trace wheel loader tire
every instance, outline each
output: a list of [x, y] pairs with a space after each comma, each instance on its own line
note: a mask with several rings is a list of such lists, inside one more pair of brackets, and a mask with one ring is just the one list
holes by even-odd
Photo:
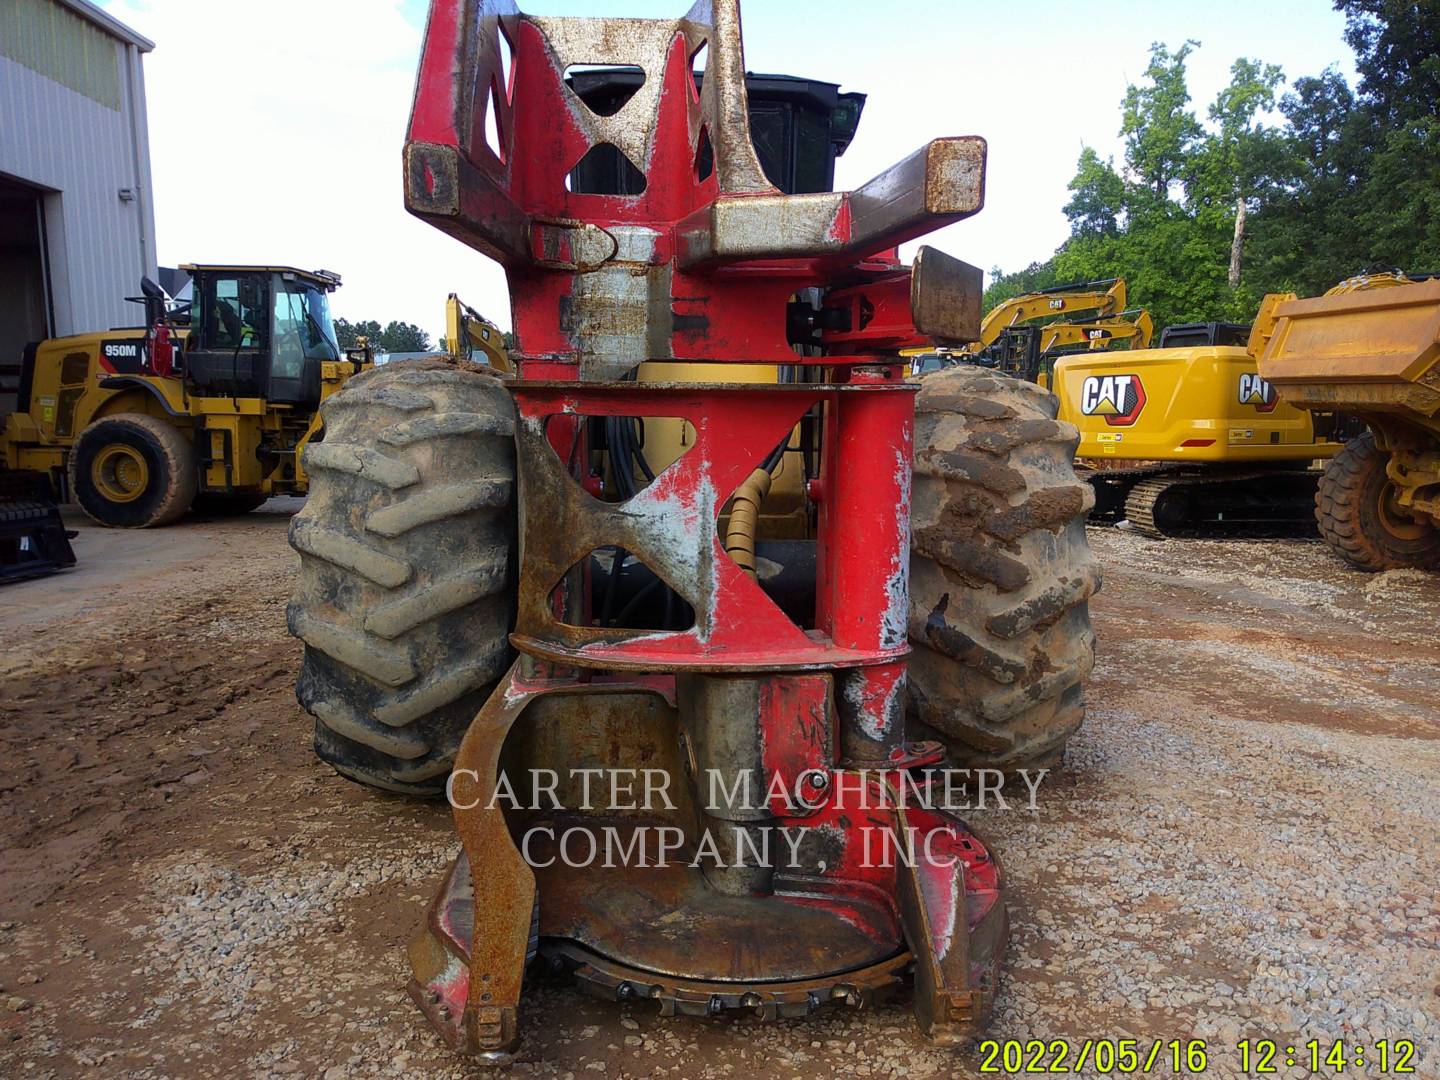
[[1440, 530], [1428, 523], [1417, 522], [1401, 512], [1393, 503], [1394, 487], [1386, 472], [1389, 454], [1377, 446], [1373, 433], [1368, 431], [1350, 441], [1328, 463], [1315, 494], [1316, 518], [1321, 536], [1337, 555], [1354, 567], [1371, 572], [1408, 567], [1427, 569], [1440, 567]]
[[1095, 500], [1091, 487], [1076, 477], [1072, 459], [1080, 436], [1073, 424], [1057, 421], [1057, 398], [1033, 383], [963, 365], [924, 376], [917, 396], [912, 521], [909, 717], [945, 740], [955, 764], [1011, 770], [1055, 765], [1084, 716], [1083, 681], [1093, 669], [1094, 643], [1087, 602], [1100, 586], [1100, 569], [1088, 546], [1084, 521]]
[[201, 492], [196, 496], [191, 508], [193, 513], [201, 517], [221, 518], [245, 515], [260, 507], [268, 500], [268, 496], [261, 493], [233, 493], [229, 494]]
[[287, 612], [288, 628], [306, 644], [296, 697], [314, 717], [317, 756], [350, 779], [385, 790], [421, 795], [441, 794], [461, 737], [511, 660], [507, 637], [513, 608], [511, 565], [514, 533], [514, 412], [510, 397], [498, 379], [472, 366], [424, 359], [382, 365], [354, 377], [323, 404], [324, 438], [307, 446], [302, 463], [310, 478], [308, 500], [290, 524], [290, 544], [301, 554], [300, 580]]
[[145, 414], [118, 414], [95, 421], [82, 432], [73, 446], [68, 465], [69, 485], [77, 502], [88, 516], [104, 527], [141, 528], [170, 524], [185, 514], [196, 497], [197, 477], [194, 450], [185, 433], [167, 421]]

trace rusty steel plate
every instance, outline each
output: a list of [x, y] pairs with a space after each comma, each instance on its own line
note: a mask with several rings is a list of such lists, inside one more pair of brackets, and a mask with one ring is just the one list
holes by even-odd
[[[701, 869], [690, 867], [681, 855], [664, 866], [566, 867], [557, 857], [553, 866], [534, 868], [541, 901], [540, 936], [573, 940], [616, 962], [658, 975], [709, 981], [759, 983], [822, 978], [888, 960], [905, 949], [904, 938], [894, 914], [886, 908], [854, 898], [827, 895], [821, 907], [817, 897], [779, 892], [766, 896], [723, 895], [708, 884]], [[532, 857], [540, 864], [556, 855], [555, 844], [539, 840], [531, 848]], [[557, 835], [567, 826], [557, 821]]]

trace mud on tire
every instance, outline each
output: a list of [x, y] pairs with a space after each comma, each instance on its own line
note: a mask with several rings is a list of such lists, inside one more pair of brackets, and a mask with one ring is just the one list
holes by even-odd
[[315, 718], [315, 752], [344, 776], [375, 787], [414, 794], [441, 793], [464, 730], [511, 660], [507, 639], [513, 604], [510, 586], [514, 528], [513, 403], [499, 380], [475, 367], [430, 359], [385, 364], [355, 377], [323, 404], [324, 438], [307, 446], [303, 461], [310, 483], [307, 505], [291, 520], [290, 543], [301, 555], [300, 579], [287, 613], [289, 629], [306, 644], [296, 697]]
[[1087, 602], [1100, 586], [1100, 569], [1088, 546], [1084, 522], [1094, 498], [1091, 488], [1075, 476], [1072, 457], [1080, 437], [1074, 425], [1058, 421], [1056, 397], [1035, 384], [961, 365], [925, 376], [917, 400], [909, 636], [914, 649], [909, 668], [909, 715], [948, 742], [953, 760], [966, 765], [1011, 769], [1055, 764], [1084, 715], [1083, 681], [1093, 668], [1094, 643]]
[[1386, 512], [1393, 488], [1386, 471], [1389, 454], [1377, 446], [1373, 432], [1367, 431], [1348, 442], [1328, 463], [1316, 492], [1316, 520], [1321, 535], [1331, 549], [1353, 567], [1371, 572], [1410, 567], [1425, 569], [1440, 567], [1440, 529], [1410, 519], [1398, 511]]
[[88, 516], [103, 526], [119, 528], [148, 528], [174, 523], [187, 512], [196, 496], [198, 479], [194, 451], [187, 434], [170, 422], [142, 413], [121, 413], [99, 419], [82, 431], [72, 450], [68, 465], [68, 481], [75, 500]]

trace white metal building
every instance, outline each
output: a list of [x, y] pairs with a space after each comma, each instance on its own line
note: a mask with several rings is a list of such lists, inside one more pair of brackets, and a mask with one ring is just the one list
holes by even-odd
[[0, 0], [0, 379], [18, 362], [26, 341], [140, 322], [140, 309], [123, 298], [138, 295], [141, 275], [156, 275], [155, 230], [142, 61], [154, 44], [85, 0]]

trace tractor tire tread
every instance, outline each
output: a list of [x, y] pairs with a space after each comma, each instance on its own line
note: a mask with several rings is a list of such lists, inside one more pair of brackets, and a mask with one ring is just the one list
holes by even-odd
[[1440, 528], [1426, 527], [1418, 538], [1408, 541], [1387, 534], [1379, 517], [1379, 502], [1387, 481], [1386, 468], [1388, 454], [1377, 445], [1373, 432], [1367, 431], [1349, 441], [1327, 464], [1315, 495], [1315, 517], [1320, 534], [1332, 551], [1352, 567], [1369, 572], [1406, 568], [1430, 569], [1440, 567]]
[[922, 377], [916, 407], [916, 454], [912, 504], [909, 712], [913, 722], [944, 739], [959, 764], [1007, 769], [1054, 765], [1084, 717], [1083, 683], [1094, 668], [1094, 641], [1087, 604], [1102, 583], [1098, 564], [1089, 549], [1084, 522], [1094, 500], [1093, 490], [1075, 476], [1072, 457], [1080, 436], [1074, 425], [1058, 420], [1055, 397], [1036, 385], [973, 367], [957, 366]]
[[[194, 449], [184, 433], [171, 422], [145, 413], [119, 413], [96, 420], [83, 431], [72, 446], [67, 465], [69, 486], [84, 512], [99, 524], [111, 527], [132, 528], [158, 527], [176, 522], [189, 510], [197, 495], [198, 477]], [[156, 454], [163, 485], [149, 510], [127, 521], [119, 518], [115, 504], [107, 504], [92, 491], [87, 477], [82, 475], [89, 444], [100, 439], [104, 430], [114, 433], [111, 437], [138, 434]]]
[[507, 634], [513, 614], [514, 481], [513, 404], [501, 381], [480, 367], [424, 358], [379, 366], [354, 377], [322, 406], [326, 429], [305, 451], [304, 466], [311, 472], [309, 499], [291, 524], [290, 541], [301, 557], [300, 579], [288, 612], [289, 627], [305, 645], [296, 698], [314, 716], [316, 754], [347, 778], [384, 790], [420, 795], [440, 794], [464, 731], [512, 660]]

